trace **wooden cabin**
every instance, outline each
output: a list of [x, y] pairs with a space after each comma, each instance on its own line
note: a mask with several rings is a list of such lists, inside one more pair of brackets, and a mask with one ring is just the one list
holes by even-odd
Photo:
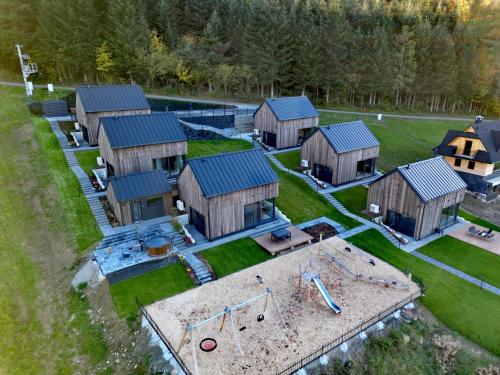
[[279, 149], [298, 146], [309, 136], [310, 136], [319, 125], [319, 114], [315, 108], [306, 96], [299, 96], [295, 97], [269, 98], [257, 109], [254, 115], [254, 126], [259, 132], [262, 142], [267, 145]]
[[148, 171], [157, 169], [165, 171], [170, 178], [178, 175], [183, 166], [187, 152], [187, 138], [175, 114], [171, 113], [156, 113], [115, 117], [105, 117], [100, 119], [99, 136], [99, 145], [100, 155], [104, 159], [108, 176], [119, 175]]
[[495, 121], [483, 122], [481, 118], [478, 118], [475, 123], [463, 131], [451, 130], [447, 133], [442, 142], [434, 150], [437, 155], [442, 155], [449, 164], [462, 178], [468, 184], [468, 190], [484, 195], [488, 199], [496, 198], [500, 193], [500, 168], [495, 169], [495, 162], [499, 168], [500, 160], [500, 121]]
[[119, 116], [139, 114], [147, 114], [151, 113], [150, 106], [144, 93], [141, 87], [137, 85], [107, 85], [103, 86], [78, 86], [76, 89], [76, 109], [77, 119], [82, 129], [84, 139], [91, 145], [98, 145], [98, 135], [99, 119], [102, 117]]
[[373, 204], [378, 206], [384, 223], [401, 233], [419, 240], [429, 235], [445, 228], [456, 222], [459, 204], [463, 201], [467, 185], [442, 157], [437, 157], [399, 167], [371, 183], [369, 189], [367, 203], [367, 210]]
[[378, 157], [380, 148], [380, 143], [363, 121], [354, 121], [354, 122], [334, 124], [334, 125], [323, 126], [304, 142], [301, 149], [301, 160], [307, 160], [313, 175], [320, 180], [336, 185], [340, 185], [371, 176], [375, 173], [376, 158]]
[[245, 151], [222, 154], [213, 156], [190, 159], [179, 176], [178, 181], [180, 199], [184, 202], [189, 215], [189, 222], [202, 234], [209, 240], [254, 227], [275, 219], [275, 199], [278, 195], [279, 180], [262, 151], [253, 149]]
[[118, 222], [122, 225], [127, 225], [136, 222], [155, 218], [171, 214], [175, 192], [172, 187], [165, 172], [160, 170], [110, 177], [107, 191], [107, 199]]

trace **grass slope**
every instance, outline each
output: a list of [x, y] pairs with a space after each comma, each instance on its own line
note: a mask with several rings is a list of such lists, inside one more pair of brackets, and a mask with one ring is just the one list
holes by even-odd
[[291, 170], [298, 170], [300, 166], [300, 150], [294, 150], [286, 152], [275, 154], [275, 157], [287, 168]]
[[368, 189], [362, 186], [356, 186], [351, 188], [343, 190], [338, 191], [332, 194], [347, 210], [354, 214], [359, 215], [366, 218], [366, 216], [360, 212], [366, 209]]
[[252, 239], [248, 237], [227, 243], [201, 252], [200, 255], [207, 260], [219, 278], [249, 267], [267, 260], [271, 259], [271, 256], [264, 250]]
[[84, 171], [90, 176], [92, 175], [92, 170], [97, 168], [97, 163], [96, 158], [100, 155], [99, 150], [86, 150], [82, 151], [79, 151], [75, 152], [75, 156], [79, 164]]
[[80, 293], [72, 291], [69, 284], [70, 269], [76, 258], [73, 251], [76, 241], [56, 191], [45, 152], [39, 148], [35, 140], [32, 119], [23, 102], [23, 88], [0, 87], [0, 178], [0, 300], [0, 374], [48, 374], [97, 373], [95, 366], [107, 356], [107, 347], [101, 326], [91, 324], [88, 312], [89, 303]]
[[483, 228], [490, 228], [500, 233], [500, 226], [498, 226], [494, 224], [476, 216], [468, 212], [463, 210], [459, 210], [459, 216], [472, 223], [480, 226]]
[[342, 214], [337, 210], [320, 194], [314, 191], [305, 181], [298, 177], [288, 173], [280, 171], [273, 164], [273, 167], [278, 175], [280, 180], [279, 191], [279, 196], [276, 201], [277, 206], [294, 224], [298, 224], [323, 216], [327, 217], [343, 225], [345, 228], [350, 229], [359, 226], [358, 222], [351, 218]]
[[188, 151], [187, 158], [191, 158], [203, 156], [208, 156], [223, 153], [245, 150], [252, 148], [252, 144], [244, 140], [232, 139], [225, 140], [196, 140], [188, 141]]
[[405, 119], [384, 117], [382, 121], [377, 121], [374, 116], [361, 116], [345, 114], [340, 114], [321, 112], [320, 123], [324, 125], [339, 122], [345, 122], [360, 119], [366, 123], [381, 143], [380, 155], [377, 161], [377, 168], [388, 171], [397, 166], [405, 164], [409, 162], [413, 162], [418, 158], [423, 159], [428, 158], [433, 156], [432, 149], [439, 144], [448, 130], [453, 129], [463, 130], [470, 124], [466, 121], [438, 120]]
[[110, 286], [110, 292], [119, 317], [126, 318], [130, 320], [135, 319], [138, 309], [136, 302], [136, 296], [142, 304], [146, 305], [182, 292], [194, 287], [193, 282], [181, 264], [176, 263], [171, 265], [128, 279]]
[[36, 139], [41, 147], [41, 155], [47, 162], [62, 205], [62, 209], [66, 212], [67, 219], [75, 236], [79, 250], [83, 251], [100, 240], [102, 235], [76, 177], [67, 164], [64, 153], [61, 149], [57, 139], [46, 120], [37, 118], [34, 121]]
[[479, 279], [484, 278], [485, 281], [500, 288], [500, 256], [497, 255], [470, 244], [449, 236], [444, 236], [430, 243], [419, 249], [420, 252], [460, 270]]
[[426, 287], [425, 296], [421, 298], [421, 302], [443, 323], [460, 334], [482, 346], [496, 355], [500, 355], [500, 326], [497, 321], [500, 314], [500, 297], [478, 287], [430, 264], [398, 249], [387, 240], [384, 236], [373, 228], [357, 235], [350, 237], [348, 241], [383, 260], [402, 270], [406, 270], [422, 279]]

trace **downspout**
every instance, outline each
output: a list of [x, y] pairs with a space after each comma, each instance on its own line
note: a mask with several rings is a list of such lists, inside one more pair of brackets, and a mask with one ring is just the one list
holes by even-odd
[[209, 241], [211, 241], [211, 237], [210, 222], [211, 224], [210, 217], [210, 199], [207, 199], [207, 204], [208, 210], [207, 217], [207, 221], [208, 235]]

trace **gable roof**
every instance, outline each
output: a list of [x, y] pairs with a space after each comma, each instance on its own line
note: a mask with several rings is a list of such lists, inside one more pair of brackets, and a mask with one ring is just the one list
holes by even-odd
[[109, 178], [109, 183], [108, 190], [111, 186], [118, 202], [122, 202], [155, 196], [167, 193], [172, 191], [172, 187], [165, 172], [160, 170], [151, 171], [131, 174], [118, 176], [113, 176]]
[[186, 141], [186, 136], [175, 114], [173, 113], [158, 113], [154, 114], [147, 114], [124, 116], [104, 117], [99, 120], [103, 130], [106, 134], [112, 149], [158, 144], [173, 142]]
[[424, 203], [440, 197], [466, 188], [467, 184], [463, 180], [441, 156], [424, 160], [398, 167], [392, 171], [372, 182], [370, 185], [384, 178], [393, 173], [398, 172]]
[[150, 109], [150, 106], [144, 93], [140, 85], [105, 85], [103, 86], [77, 86], [76, 91], [77, 97], [79, 97], [84, 110], [86, 113], [95, 112], [119, 111], [126, 110], [131, 110]]
[[337, 153], [341, 153], [353, 151], [366, 148], [380, 146], [380, 142], [379, 141], [363, 121], [359, 120], [353, 122], [333, 124], [331, 125], [320, 127], [321, 132]]
[[[296, 96], [294, 97], [268, 98], [265, 102], [267, 104], [278, 121], [282, 121], [315, 117], [319, 117], [319, 114], [307, 96]], [[255, 113], [261, 108], [259, 107]]]
[[205, 197], [212, 197], [274, 183], [279, 181], [278, 177], [271, 167], [262, 150], [251, 149], [251, 150], [221, 154], [212, 156], [189, 159], [187, 163], [190, 167]]
[[473, 128], [479, 138], [490, 155], [491, 163], [500, 162], [500, 120], [495, 121], [488, 121], [479, 123], [472, 125]]

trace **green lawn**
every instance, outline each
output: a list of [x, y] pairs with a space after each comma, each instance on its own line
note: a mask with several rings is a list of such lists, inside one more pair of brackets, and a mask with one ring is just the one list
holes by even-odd
[[0, 313], [0, 374], [55, 374], [98, 373], [107, 367], [105, 360], [109, 353], [100, 323], [92, 324], [88, 311], [90, 307], [88, 300], [79, 292], [71, 290], [70, 283], [76, 258], [76, 240], [61, 199], [56, 190], [49, 162], [44, 151], [35, 140], [35, 128], [40, 122], [32, 123], [33, 119], [24, 104], [23, 88], [0, 86], [0, 182]]
[[186, 272], [183, 266], [179, 262], [171, 265], [119, 282], [110, 286], [110, 292], [119, 317], [126, 318], [130, 320], [135, 319], [138, 309], [136, 302], [136, 296], [144, 306], [159, 300], [166, 298], [185, 291], [194, 287], [194, 283]]
[[497, 320], [500, 315], [500, 297], [476, 286], [405, 252], [398, 249], [387, 240], [384, 236], [375, 229], [371, 229], [349, 238], [348, 241], [383, 260], [402, 270], [406, 270], [422, 279], [426, 288], [425, 296], [421, 298], [422, 303], [443, 323], [460, 334], [498, 355], [500, 354], [500, 325]]
[[96, 158], [100, 155], [99, 150], [86, 150], [82, 151], [76, 151], [75, 154], [76, 158], [78, 162], [82, 168], [89, 176], [93, 176], [92, 170], [97, 168], [97, 163]]
[[200, 255], [207, 260], [215, 272], [218, 278], [223, 277], [243, 269], [265, 261], [271, 259], [271, 255], [263, 249], [252, 239], [248, 237], [218, 246], [201, 252]]
[[225, 140], [196, 140], [188, 141], [188, 151], [187, 158], [191, 158], [203, 156], [208, 156], [217, 154], [221, 153], [232, 152], [250, 149], [252, 148], [252, 144], [244, 140], [234, 139], [229, 139]]
[[500, 256], [449, 236], [444, 236], [434, 241], [419, 249], [420, 252], [460, 270], [479, 279], [484, 278], [485, 281], [500, 288]]
[[498, 226], [472, 214], [463, 210], [459, 210], [458, 216], [459, 216], [472, 223], [481, 226], [482, 228], [486, 228], [490, 229], [490, 228], [498, 232], [500, 232], [500, 226]]
[[298, 170], [300, 167], [300, 161], [301, 163], [300, 154], [300, 150], [292, 150], [292, 151], [281, 153], [275, 154], [275, 157], [286, 167], [291, 170]]
[[67, 219], [75, 236], [79, 250], [82, 251], [101, 240], [102, 235], [76, 177], [67, 164], [64, 153], [61, 149], [57, 139], [50, 127], [48, 121], [38, 118], [34, 119], [35, 133], [35, 137], [41, 148], [41, 157], [47, 161], [53, 180], [58, 192], [62, 207], [61, 207], [66, 213]]
[[356, 186], [351, 188], [343, 190], [338, 191], [332, 194], [344, 207], [352, 213], [366, 218], [368, 217], [360, 212], [366, 209], [368, 189], [362, 186]]
[[356, 220], [342, 214], [338, 211], [320, 194], [315, 191], [302, 179], [289, 173], [278, 170], [273, 164], [273, 167], [278, 175], [280, 180], [279, 189], [279, 196], [276, 201], [277, 206], [294, 224], [298, 224], [323, 216], [327, 217], [343, 225], [347, 230], [359, 226], [359, 224]]
[[320, 123], [324, 125], [339, 122], [354, 121], [352, 120], [360, 119], [364, 121], [381, 142], [380, 156], [377, 161], [377, 168], [386, 171], [390, 170], [397, 166], [406, 164], [417, 160], [417, 158], [423, 159], [428, 158], [433, 156], [433, 148], [439, 144], [448, 130], [453, 129], [463, 130], [470, 124], [466, 121], [437, 120], [404, 119], [384, 117], [382, 121], [377, 121], [374, 116], [361, 116], [321, 112]]

